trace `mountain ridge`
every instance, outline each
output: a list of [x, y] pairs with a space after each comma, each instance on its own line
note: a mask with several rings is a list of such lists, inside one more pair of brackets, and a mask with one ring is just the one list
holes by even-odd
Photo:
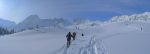
[[26, 19], [22, 21], [17, 24], [15, 22], [7, 20], [1, 19], [0, 20], [0, 26], [2, 27], [18, 30], [27, 29], [31, 28], [42, 27], [58, 27], [71, 26], [73, 25], [74, 27], [78, 26], [82, 27], [80, 26], [84, 27], [82, 26], [98, 26], [96, 25], [100, 26], [100, 25], [105, 23], [106, 22], [106, 23], [119, 22], [124, 22], [128, 21], [133, 22], [139, 21], [137, 22], [150, 22], [150, 12], [143, 12], [145, 13], [135, 14], [127, 15], [115, 16], [111, 18], [112, 19], [103, 22], [99, 20], [98, 22], [98, 20], [96, 21], [87, 20], [83, 19], [74, 19], [71, 21], [67, 20], [63, 18], [59, 18], [47, 19], [41, 19], [38, 15], [34, 14], [29, 16], [25, 18]]
[[9, 28], [7, 29], [12, 29], [13, 27], [14, 25], [15, 27], [16, 23], [12, 21], [7, 20], [0, 18], [0, 27]]
[[130, 21], [134, 21], [145, 22], [149, 22], [150, 20], [150, 12], [145, 12], [143, 13], [137, 14], [127, 15], [115, 16], [110, 19], [109, 22], [119, 22]]

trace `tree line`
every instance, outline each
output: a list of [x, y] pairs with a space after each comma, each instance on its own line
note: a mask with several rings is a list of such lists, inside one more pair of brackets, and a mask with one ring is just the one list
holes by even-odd
[[6, 28], [0, 27], [0, 35], [3, 35], [15, 33], [16, 32], [12, 29], [13, 30], [9, 30]]

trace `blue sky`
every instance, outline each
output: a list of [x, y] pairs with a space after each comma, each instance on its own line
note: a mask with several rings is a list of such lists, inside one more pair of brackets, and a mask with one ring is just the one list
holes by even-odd
[[149, 12], [150, 10], [150, 0], [0, 0], [0, 18], [1, 18], [17, 22], [19, 22], [26, 18], [26, 17], [30, 15], [35, 14], [39, 15], [40, 18], [57, 18], [61, 17], [69, 19], [80, 18], [82, 18], [94, 20], [107, 20], [111, 18], [113, 16], [126, 15], [135, 14], [133, 13], [138, 13]]

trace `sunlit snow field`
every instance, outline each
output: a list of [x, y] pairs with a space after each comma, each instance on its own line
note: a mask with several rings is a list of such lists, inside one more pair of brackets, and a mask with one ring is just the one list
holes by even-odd
[[[28, 30], [21, 32], [9, 35], [1, 36], [0, 39], [0, 53], [3, 54], [89, 54], [87, 53], [96, 54], [135, 54], [149, 54], [150, 47], [148, 46], [150, 45], [149, 41], [150, 37], [149, 38], [150, 33], [149, 33], [150, 31], [149, 26], [150, 28], [150, 23], [134, 22], [119, 22], [115, 23], [108, 23], [102, 24], [98, 26], [92, 27], [81, 27], [78, 29], [77, 29], [74, 27], [59, 28], [55, 28], [47, 27], [31, 30]], [[77, 32], [77, 37], [75, 41], [72, 41], [71, 46], [68, 48], [66, 48], [66, 35], [69, 31], [73, 32], [73, 31]], [[84, 37], [81, 36], [81, 33], [84, 33]], [[142, 26], [142, 31], [141, 29]]]

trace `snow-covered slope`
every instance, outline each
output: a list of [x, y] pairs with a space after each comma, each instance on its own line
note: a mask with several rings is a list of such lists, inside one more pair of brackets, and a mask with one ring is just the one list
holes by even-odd
[[[68, 25], [68, 23], [66, 20], [62, 19], [41, 19], [36, 15], [32, 15], [27, 18], [22, 22], [18, 24], [16, 28], [19, 29], [26, 29], [35, 27], [39, 26], [39, 28], [36, 28], [31, 30], [27, 30], [13, 34], [9, 35], [1, 36], [0, 39], [0, 53], [3, 54], [150, 54], [150, 46], [149, 48], [150, 42], [149, 44], [150, 38], [150, 22], [150, 13], [148, 12], [144, 12], [146, 13], [138, 14], [134, 14], [129, 16], [127, 15], [113, 17], [112, 19], [107, 22], [93, 21], [83, 20], [85, 21], [81, 22], [82, 20], [78, 22], [72, 22], [70, 26], [60, 27], [62, 28], [54, 27], [57, 26]], [[76, 40], [72, 42], [69, 48], [66, 47], [66, 34], [69, 32], [75, 32], [77, 33]], [[83, 32], [84, 36], [80, 36]]]
[[125, 15], [112, 17], [111, 21], [110, 19], [109, 22], [117, 22], [130, 21], [137, 21], [146, 22], [150, 22], [150, 12], [144, 12], [146, 13], [137, 14], [129, 15]]
[[[150, 51], [149, 42], [150, 36], [149, 38], [150, 32], [149, 34], [150, 30], [149, 27], [150, 27], [150, 23], [134, 22], [116, 22], [114, 23], [107, 23], [100, 26], [92, 27], [87, 29], [87, 27], [83, 27], [79, 29], [73, 28], [61, 28], [49, 27], [45, 27], [37, 29], [32, 30], [28, 30], [10, 35], [2, 36], [1, 35], [0, 42], [0, 50], [1, 54], [150, 54], [149, 49]], [[71, 46], [68, 48], [66, 48], [66, 35], [69, 31], [73, 32], [73, 31], [77, 32], [77, 37], [75, 41], [72, 41]], [[82, 38], [81, 33], [85, 34], [84, 35]]]
[[66, 42], [65, 38], [66, 30], [65, 32], [62, 28], [61, 30], [53, 28], [49, 29], [51, 28], [39, 28], [41, 29], [32, 30], [28, 30], [14, 34], [6, 36], [1, 36], [0, 39], [0, 50], [1, 54], [52, 54], [50, 53], [58, 49], [63, 45], [64, 45], [65, 42], [66, 44], [65, 40]]
[[[109, 30], [109, 32], [111, 31], [113, 32], [104, 34], [106, 36], [104, 42], [105, 45], [107, 49], [108, 54], [149, 54], [150, 52], [149, 53], [150, 47], [149, 48], [150, 42], [149, 44], [150, 35], [149, 37], [150, 33], [149, 34], [150, 30], [150, 28], [149, 30], [150, 24], [148, 23], [137, 23], [139, 22], [133, 23], [133, 22], [127, 26], [125, 26], [130, 28], [126, 29], [123, 29], [120, 25], [119, 27], [121, 28], [118, 28], [112, 27], [112, 29], [115, 29], [115, 30]], [[121, 31], [123, 30], [126, 32]], [[114, 33], [117, 32], [119, 33]], [[111, 34], [112, 33], [114, 34]]]

